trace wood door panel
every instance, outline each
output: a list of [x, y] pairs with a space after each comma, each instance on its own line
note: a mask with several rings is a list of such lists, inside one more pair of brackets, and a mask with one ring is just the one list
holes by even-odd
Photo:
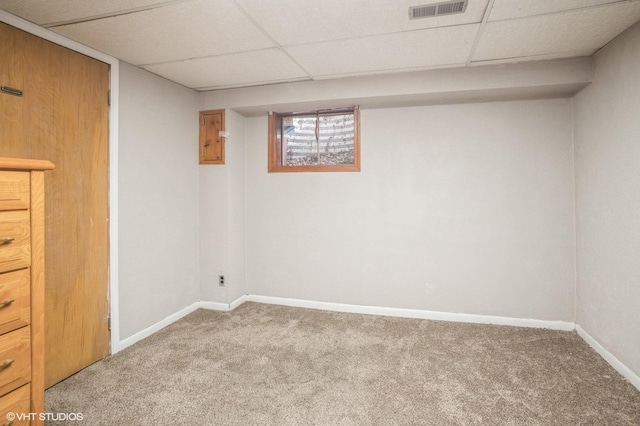
[[[58, 242], [46, 245], [47, 273], [45, 315], [47, 319], [45, 352], [47, 371], [47, 387], [109, 354], [108, 307], [107, 299], [108, 269], [108, 107], [107, 103], [108, 81], [108, 65], [68, 51], [63, 53], [54, 93], [54, 121], [62, 124], [55, 127], [54, 139], [58, 145], [52, 148], [56, 153], [56, 170], [51, 179], [53, 184], [65, 188], [65, 192], [47, 191], [47, 234], [58, 232]], [[63, 145], [68, 140], [78, 141], [73, 150]], [[60, 278], [51, 286], [51, 273]], [[84, 114], [78, 114], [78, 103]]]
[[[26, 139], [26, 128], [25, 124], [26, 118], [25, 98], [0, 93], [0, 111], [2, 111], [0, 130], [0, 145], [3, 152], [8, 153], [7, 157], [30, 158], [30, 147]], [[24, 32], [15, 31], [13, 27], [0, 23], [0, 59], [0, 85], [22, 90], [24, 89], [25, 55], [20, 49], [27, 38]]]
[[[3, 122], [7, 114], [18, 114], [22, 128], [7, 135], [13, 140], [23, 139], [23, 143], [0, 144], [0, 156], [44, 158], [56, 164], [56, 169], [46, 176], [46, 239], [45, 250], [46, 266], [45, 309], [45, 382], [48, 387], [109, 354], [110, 334], [108, 327], [108, 252], [109, 248], [108, 215], [108, 116], [109, 65], [16, 29], [10, 29], [18, 34], [14, 47], [6, 50], [8, 61], [24, 62], [23, 95], [22, 99], [24, 111], [15, 113], [0, 103], [0, 118]], [[5, 34], [8, 26], [0, 23], [0, 30]]]
[[225, 110], [211, 110], [207, 111], [201, 111], [199, 115], [200, 119], [200, 164], [225, 164], [225, 139], [219, 135], [220, 131], [225, 131]]

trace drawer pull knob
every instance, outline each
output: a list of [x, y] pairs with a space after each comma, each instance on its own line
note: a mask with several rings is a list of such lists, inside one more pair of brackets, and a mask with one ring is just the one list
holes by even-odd
[[14, 240], [14, 238], [3, 238], [5, 239], [0, 239], [0, 245], [6, 245], [12, 243]]
[[10, 359], [7, 360], [6, 360], [1, 364], [0, 365], [0, 371], [2, 371], [9, 367], [13, 364], [14, 360]]
[[0, 309], [7, 307], [12, 304], [15, 300], [13, 299], [8, 299], [0, 303]]

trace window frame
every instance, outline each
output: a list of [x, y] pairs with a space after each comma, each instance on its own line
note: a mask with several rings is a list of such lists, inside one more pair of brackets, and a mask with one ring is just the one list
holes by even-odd
[[[268, 118], [268, 173], [287, 172], [358, 172], [361, 170], [360, 165], [360, 116], [359, 107], [326, 110], [322, 110], [299, 112], [280, 113], [270, 112]], [[305, 116], [319, 114], [320, 116], [325, 115], [334, 115], [341, 112], [353, 113], [354, 117], [354, 164], [320, 165], [310, 165], [290, 166], [282, 164], [282, 119], [286, 117]]]

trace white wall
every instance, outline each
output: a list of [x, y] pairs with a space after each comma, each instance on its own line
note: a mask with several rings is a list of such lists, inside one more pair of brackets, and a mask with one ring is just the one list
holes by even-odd
[[[246, 293], [245, 263], [245, 138], [244, 117], [228, 109], [225, 113], [225, 127], [229, 135], [225, 144], [225, 165], [199, 165], [200, 207], [200, 263], [201, 267], [200, 284], [201, 300], [229, 304]], [[218, 287], [218, 275], [225, 275], [225, 287]], [[205, 110], [212, 109], [205, 105], [200, 108]]]
[[199, 300], [198, 227], [198, 93], [121, 62], [120, 75], [118, 184], [119, 188], [119, 308], [120, 338], [124, 339], [156, 323]]
[[267, 173], [267, 117], [247, 118], [247, 287], [250, 294], [331, 302], [549, 320], [574, 321], [574, 258], [575, 252], [571, 100], [528, 101], [367, 110], [362, 110], [362, 173]]
[[574, 98], [574, 111], [576, 154], [577, 268], [577, 323], [588, 333], [636, 374], [640, 376], [640, 24], [636, 24], [595, 55], [593, 83]]
[[245, 118], [230, 110], [226, 110], [226, 128], [229, 133], [226, 148], [226, 162], [228, 166], [229, 216], [229, 258], [227, 279], [228, 301], [232, 302], [247, 293], [246, 281], [246, 177], [245, 158], [246, 154], [245, 144], [246, 140], [245, 129]]

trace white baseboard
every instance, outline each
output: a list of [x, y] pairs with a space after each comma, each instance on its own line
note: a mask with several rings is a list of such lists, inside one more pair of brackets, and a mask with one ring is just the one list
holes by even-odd
[[574, 331], [574, 322], [541, 320], [494, 316], [453, 313], [410, 309], [345, 304], [304, 300], [254, 295], [247, 295], [246, 300], [261, 303], [272, 304], [340, 312], [390, 316], [399, 317], [457, 322], [502, 325], [570, 331]]
[[579, 336], [584, 340], [606, 361], [620, 374], [639, 390], [640, 390], [640, 377], [619, 360], [610, 352], [605, 348], [594, 338], [583, 329], [583, 328], [576, 324], [576, 330]]
[[249, 295], [245, 294], [246, 295], [243, 295], [237, 299], [235, 301], [231, 302], [229, 306], [230, 310], [233, 310], [245, 302], [248, 301]]
[[227, 312], [231, 310], [229, 304], [217, 302], [210, 302], [202, 301], [196, 303], [197, 308], [195, 309], [205, 309], [219, 311]]
[[169, 316], [147, 328], [125, 339], [120, 341], [116, 348], [112, 347], [111, 353], [114, 354], [126, 348], [151, 335], [176, 321], [193, 312], [199, 308], [198, 303], [195, 303]]
[[246, 295], [244, 295], [230, 304], [228, 304], [217, 302], [207, 302], [203, 301], [197, 302], [169, 316], [147, 328], [119, 342], [119, 343], [116, 347], [112, 347], [112, 355], [134, 344], [160, 330], [198, 309], [206, 309], [226, 312], [234, 309], [246, 300]]
[[528, 319], [442, 312], [432, 311], [346, 304], [245, 294], [229, 304], [214, 302], [197, 302], [167, 317], [161, 321], [121, 341], [117, 347], [112, 349], [112, 354], [118, 352], [147, 337], [198, 309], [207, 309], [226, 312], [231, 311], [247, 301], [262, 303], [339, 312], [389, 316], [408, 318], [436, 320], [469, 323], [501, 325], [535, 328], [541, 328], [566, 331], [576, 330], [579, 336], [585, 340], [598, 354], [640, 391], [640, 377], [620, 361], [577, 324], [571, 322]]
[[[217, 302], [197, 302], [169, 316], [155, 324], [123, 340], [115, 347], [111, 349], [114, 354], [134, 344], [198, 309], [206, 309], [227, 312], [233, 310], [247, 301], [262, 303], [340, 312], [422, 319], [470, 323], [502, 325], [570, 331], [575, 330], [575, 324], [571, 322], [528, 319], [505, 317], [442, 312], [410, 309], [357, 305], [306, 300], [254, 295], [247, 294], [240, 297], [229, 304]], [[609, 359], [603, 355], [606, 360]], [[614, 364], [614, 368], [618, 369]]]

